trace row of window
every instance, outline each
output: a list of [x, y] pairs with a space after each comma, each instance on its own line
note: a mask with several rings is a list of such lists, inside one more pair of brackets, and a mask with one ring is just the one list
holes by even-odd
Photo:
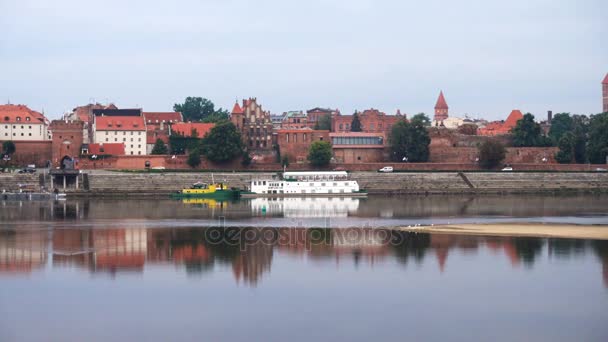
[[[118, 142], [118, 138], [114, 138], [114, 141], [117, 142]], [[127, 141], [126, 138], [123, 138], [123, 142], [126, 142]], [[105, 141], [108, 142], [109, 142], [109, 138], [106, 138]], [[138, 142], [141, 142], [141, 138], [138, 138]], [[132, 142], [134, 141], [132, 137], [130, 140]]]
[[[105, 131], [105, 135], [109, 135], [109, 131]], [[119, 134], [118, 131], [114, 131], [114, 134], [117, 135]], [[141, 135], [142, 132], [140, 130], [137, 135]], [[126, 135], [126, 131], [123, 131], [123, 135]], [[130, 135], [133, 135], [133, 131], [130, 131]]]
[[[5, 136], [9, 136], [9, 133], [5, 133]], [[32, 136], [32, 133], [28, 133], [28, 136]], [[24, 133], [21, 133], [20, 136], [24, 136]], [[11, 134], [14, 136], [16, 136], [16, 133]]]
[[383, 145], [383, 137], [332, 137], [332, 144], [335, 145]]
[[[5, 115], [4, 121], [10, 121], [10, 117], [6, 116]], [[29, 117], [25, 117], [25, 121], [31, 121], [31, 118]], [[16, 121], [21, 121], [21, 117], [19, 116], [17, 116], [16, 119]]]
[[[14, 129], [17, 129], [17, 126], [15, 125], [14, 124], [12, 128]], [[5, 125], [5, 129], [9, 129], [9, 125]], [[20, 126], [21, 129], [25, 129], [24, 128], [23, 124], [22, 126]], [[32, 129], [32, 126], [28, 126], [28, 129]]]
[[[350, 124], [348, 123], [344, 124], [339, 124], [339, 129], [342, 130], [349, 130], [350, 128]], [[371, 123], [369, 129], [370, 130], [374, 130], [375, 128], [375, 124], [373, 123]], [[383, 125], [382, 123], [378, 123], [378, 129], [382, 129]], [[362, 124], [361, 126], [362, 130], [364, 128]]]

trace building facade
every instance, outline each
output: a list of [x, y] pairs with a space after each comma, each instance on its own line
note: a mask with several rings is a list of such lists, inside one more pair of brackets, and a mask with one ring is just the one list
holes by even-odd
[[510, 133], [510, 132], [516, 125], [519, 120], [523, 118], [523, 114], [520, 110], [514, 109], [509, 115], [505, 121], [497, 121], [491, 122], [485, 125], [485, 127], [479, 128], [477, 131], [477, 135], [488, 136], [505, 135]]
[[320, 119], [324, 116], [329, 116], [330, 118], [336, 115], [340, 115], [340, 113], [338, 109], [332, 110], [332, 109], [316, 107], [312, 109], [311, 109], [306, 112], [307, 118], [307, 123], [308, 127], [314, 129], [315, 126]]
[[308, 128], [306, 129], [281, 129], [276, 131], [277, 137], [277, 143], [281, 156], [282, 157], [287, 156], [290, 162], [302, 162], [306, 161], [311, 144], [316, 141], [329, 141], [329, 130], [313, 130]]
[[54, 167], [58, 167], [63, 166], [66, 162], [71, 164], [77, 158], [81, 155], [81, 151], [83, 147], [84, 135], [84, 126], [87, 124], [83, 121], [55, 120], [50, 123], [50, 128], [54, 133], [52, 139], [52, 157], [51, 162]]
[[349, 132], [351, 133], [331, 133], [330, 136], [334, 158], [337, 163], [345, 163], [349, 164], [356, 163], [367, 163], [382, 162], [387, 160], [387, 153], [386, 138], [384, 133]]
[[231, 121], [241, 133], [243, 140], [245, 146], [251, 150], [267, 151], [271, 151], [273, 147], [272, 141], [273, 129], [273, 124], [271, 119], [271, 115], [268, 111], [264, 111], [261, 105], [257, 103], [257, 98], [250, 98], [243, 101], [242, 108], [237, 102], [234, 106], [231, 115]]
[[[406, 119], [405, 115], [401, 114], [399, 109], [395, 115], [389, 115], [372, 108], [357, 113], [361, 124], [361, 131], [367, 133], [382, 133], [386, 135], [390, 134], [390, 131], [393, 125], [400, 120]], [[351, 126], [353, 118], [353, 115], [341, 115], [339, 112], [332, 117], [332, 132], [343, 133], [351, 132]]]
[[123, 143], [125, 146], [125, 155], [146, 155], [146, 125], [143, 116], [110, 116], [96, 115], [93, 127], [95, 143]]
[[24, 105], [16, 105], [9, 104], [5, 105], [0, 105], [0, 140], [5, 141], [9, 140], [14, 141], [36, 141], [38, 142], [51, 140], [51, 133], [48, 129], [49, 121], [40, 113], [32, 110]]
[[183, 118], [181, 112], [143, 112], [142, 114], [146, 123], [146, 143], [147, 147], [146, 154], [151, 154], [153, 148], [158, 138], [162, 140], [165, 145], [169, 145], [170, 127], [173, 124], [183, 122]]
[[301, 111], [291, 111], [283, 113], [281, 124], [281, 129], [294, 129], [311, 128], [308, 124], [308, 116]]

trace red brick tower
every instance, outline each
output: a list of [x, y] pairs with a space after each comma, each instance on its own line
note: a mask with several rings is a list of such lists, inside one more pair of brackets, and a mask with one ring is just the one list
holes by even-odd
[[231, 113], [231, 122], [236, 126], [238, 131], [240, 131], [244, 125], [244, 112], [242, 108], [240, 106], [237, 99]]
[[441, 90], [437, 101], [435, 107], [435, 112], [434, 121], [440, 122], [448, 118], [448, 110], [449, 108], [447, 104], [443, 94]]
[[607, 74], [602, 82], [603, 102], [603, 112], [608, 112], [608, 74]]
[[50, 123], [49, 129], [52, 133], [52, 163], [53, 167], [60, 166], [63, 159], [67, 157], [70, 159], [77, 158], [80, 156], [83, 140], [84, 121], [73, 121], [55, 120]]

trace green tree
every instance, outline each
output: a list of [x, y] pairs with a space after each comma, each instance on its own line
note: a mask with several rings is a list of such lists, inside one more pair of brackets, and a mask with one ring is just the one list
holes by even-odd
[[352, 121], [351, 124], [351, 132], [361, 132], [362, 130], [362, 128], [358, 113], [359, 112], [355, 112], [353, 115]]
[[314, 127], [315, 130], [331, 130], [331, 117], [329, 114], [325, 114], [321, 116], [320, 116]]
[[207, 135], [202, 140], [202, 153], [207, 159], [216, 162], [226, 162], [234, 159], [243, 153], [243, 147], [240, 133], [236, 129], [235, 125], [230, 122], [224, 121], [215, 125]]
[[557, 113], [550, 122], [551, 126], [548, 134], [552, 141], [554, 145], [557, 145], [564, 134], [572, 131], [573, 127], [573, 122], [572, 118], [569, 113]]
[[540, 125], [534, 121], [534, 117], [531, 113], [526, 113], [523, 118], [518, 121], [516, 125], [511, 132], [513, 135], [513, 146], [520, 147], [533, 147], [542, 146], [547, 144], [546, 139], [541, 134], [541, 129]]
[[153, 155], [164, 155], [168, 154], [168, 149], [167, 147], [162, 140], [163, 139], [158, 138], [155, 143], [151, 153]]
[[572, 131], [574, 135], [574, 158], [577, 163], [587, 163], [587, 146], [589, 130], [589, 117], [582, 115], [573, 115], [572, 118]]
[[411, 123], [415, 123], [423, 126], [424, 127], [428, 127], [431, 125], [431, 121], [429, 117], [424, 113], [421, 112], [413, 116], [410, 121]]
[[199, 97], [187, 97], [183, 103], [174, 104], [174, 110], [182, 113], [184, 121], [203, 122], [217, 122], [228, 119], [229, 115], [228, 111], [221, 108], [216, 110], [213, 102], [205, 98]]
[[574, 153], [575, 137], [572, 132], [565, 132], [561, 137], [558, 143], [559, 150], [555, 156], [556, 161], [560, 163], [571, 163], [574, 158]]
[[244, 166], [248, 166], [250, 165], [252, 161], [252, 157], [250, 155], [248, 151], [245, 151], [242, 156], [242, 159], [241, 164]]
[[311, 144], [308, 155], [307, 159], [313, 166], [320, 167], [327, 166], [331, 160], [332, 154], [332, 148], [330, 142], [320, 141], [316, 141]]
[[11, 156], [12, 155], [16, 152], [16, 147], [13, 141], [5, 141], [2, 146], [3, 148], [3, 154]]
[[430, 138], [428, 132], [425, 127], [423, 120], [416, 120], [409, 122], [402, 120], [393, 125], [389, 139], [392, 161], [425, 162], [429, 160], [429, 152]]
[[606, 163], [606, 158], [608, 155], [608, 112], [600, 114], [592, 115], [589, 124], [589, 137], [587, 149], [588, 158], [591, 163], [598, 164]]
[[198, 149], [195, 149], [191, 150], [188, 156], [187, 163], [190, 167], [194, 168], [200, 165], [201, 163], [200, 153]]
[[479, 163], [481, 167], [487, 169], [491, 169], [496, 167], [501, 164], [504, 159], [506, 155], [506, 150], [503, 144], [496, 140], [490, 139], [482, 143], [478, 148], [479, 152]]

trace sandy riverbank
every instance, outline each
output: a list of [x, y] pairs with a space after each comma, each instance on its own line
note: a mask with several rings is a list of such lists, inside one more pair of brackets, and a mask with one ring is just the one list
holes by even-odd
[[500, 223], [498, 224], [463, 224], [432, 226], [412, 227], [404, 227], [396, 228], [399, 230], [417, 232], [440, 233], [470, 235], [503, 236], [549, 237], [562, 238], [593, 239], [608, 240], [608, 225], [590, 225], [556, 224], [524, 223]]

